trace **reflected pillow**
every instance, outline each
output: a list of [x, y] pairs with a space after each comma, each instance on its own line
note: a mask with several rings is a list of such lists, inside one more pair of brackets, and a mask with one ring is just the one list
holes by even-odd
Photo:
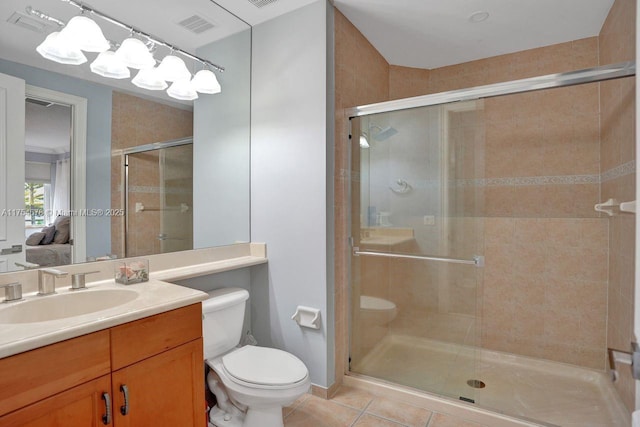
[[70, 232], [70, 216], [58, 216], [54, 222], [54, 226], [56, 231], [54, 236], [53, 243], [60, 244], [65, 244], [69, 242]]
[[40, 245], [47, 245], [52, 243], [55, 235], [55, 226], [51, 225], [52, 226], [42, 228], [41, 232], [45, 234], [41, 242], [40, 241]]
[[27, 237], [25, 244], [29, 246], [35, 246], [39, 245], [45, 236], [45, 233], [41, 232], [36, 232]]

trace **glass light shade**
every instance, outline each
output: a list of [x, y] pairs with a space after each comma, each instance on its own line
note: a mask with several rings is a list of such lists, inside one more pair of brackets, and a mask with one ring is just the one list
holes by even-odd
[[133, 38], [127, 38], [122, 42], [121, 46], [117, 49], [116, 54], [123, 62], [128, 67], [136, 69], [143, 69], [155, 66], [155, 59], [145, 44], [141, 40]]
[[75, 47], [87, 52], [96, 52], [100, 53], [106, 51], [110, 48], [110, 44], [103, 34], [102, 31], [96, 22], [85, 16], [80, 15], [72, 18], [60, 33], [60, 39], [71, 45], [75, 45]]
[[163, 90], [168, 87], [167, 83], [161, 78], [158, 72], [157, 68], [146, 68], [140, 70], [137, 74], [132, 80], [132, 83], [138, 87], [149, 90]]
[[80, 49], [75, 46], [71, 46], [63, 40], [60, 40], [60, 32], [53, 32], [46, 37], [46, 39], [35, 49], [39, 54], [45, 58], [59, 63], [77, 65], [87, 62], [87, 59]]
[[363, 134], [360, 136], [359, 143], [360, 147], [363, 148], [369, 148], [370, 146], [368, 142], [367, 138], [365, 134]]
[[191, 82], [194, 89], [198, 92], [208, 94], [215, 94], [221, 92], [221, 87], [215, 75], [212, 71], [208, 70], [201, 70], [196, 73]]
[[170, 97], [181, 100], [194, 100], [198, 98], [198, 94], [192, 85], [190, 79], [181, 79], [176, 81], [171, 85], [167, 91], [167, 93]]
[[126, 66], [115, 54], [115, 52], [109, 50], [101, 53], [98, 56], [90, 65], [91, 71], [99, 75], [107, 78], [122, 79], [130, 77], [130, 71]]
[[180, 80], [186, 79], [190, 79], [191, 75], [184, 62], [181, 58], [173, 55], [167, 55], [162, 61], [158, 67], [158, 70], [163, 80], [173, 82]]

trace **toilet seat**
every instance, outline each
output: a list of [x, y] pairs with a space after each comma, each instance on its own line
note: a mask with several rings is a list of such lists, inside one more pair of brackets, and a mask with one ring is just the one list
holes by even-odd
[[264, 347], [252, 346], [245, 346], [222, 356], [222, 366], [232, 381], [244, 386], [258, 388], [286, 388], [297, 385], [308, 377], [308, 370], [302, 361], [295, 356], [282, 350]]
[[363, 310], [377, 311], [394, 310], [396, 309], [396, 305], [392, 302], [381, 298], [364, 295], [360, 295], [360, 308]]

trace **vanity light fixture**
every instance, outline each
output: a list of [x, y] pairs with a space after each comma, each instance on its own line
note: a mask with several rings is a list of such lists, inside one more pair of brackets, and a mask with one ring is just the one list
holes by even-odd
[[367, 136], [365, 132], [364, 132], [360, 135], [359, 144], [361, 148], [370, 148], [370, 146], [368, 142]]
[[156, 62], [153, 56], [144, 42], [134, 37], [131, 37], [124, 40], [118, 49], [116, 50], [115, 55], [128, 67], [136, 69], [142, 69], [155, 66]]
[[36, 51], [45, 58], [63, 64], [80, 65], [88, 61], [86, 57], [79, 48], [67, 44], [60, 41], [60, 32], [53, 32], [47, 36], [45, 40], [36, 48]]
[[[68, 24], [47, 15], [30, 7], [26, 7], [26, 12], [39, 18], [53, 22], [65, 27], [59, 32], [50, 33], [36, 49], [38, 53], [47, 59], [64, 64], [80, 65], [88, 61], [82, 51], [101, 53], [90, 65], [91, 71], [103, 77], [121, 79], [130, 77], [129, 67], [140, 70], [132, 81], [135, 86], [149, 90], [163, 90], [167, 88], [167, 82], [174, 82], [166, 92], [171, 97], [182, 100], [192, 100], [198, 98], [198, 93], [213, 94], [221, 92], [220, 84], [212, 70], [224, 73], [224, 68], [178, 48], [166, 42], [74, 0], [61, 0], [80, 9], [81, 14], [71, 19]], [[86, 15], [97, 16], [110, 23], [129, 31], [131, 36], [123, 41], [115, 52], [109, 50], [111, 46], [119, 46], [105, 38], [98, 24]], [[200, 63], [207, 68], [197, 73], [193, 79], [183, 59], [176, 54]], [[163, 59], [158, 67], [152, 52], [157, 45], [169, 49], [169, 54]]]
[[198, 95], [191, 83], [190, 78], [185, 78], [174, 81], [167, 91], [167, 93], [170, 97], [181, 100], [194, 100], [198, 98]]
[[187, 68], [186, 65], [182, 59], [174, 55], [170, 54], [164, 58], [158, 67], [158, 72], [162, 79], [169, 82], [173, 82], [186, 79], [191, 79], [191, 74]]
[[107, 78], [122, 79], [130, 77], [130, 71], [120, 58], [113, 51], [107, 50], [107, 51], [100, 53], [96, 59], [90, 65], [91, 72]]
[[138, 87], [149, 90], [165, 90], [168, 86], [165, 80], [161, 78], [158, 72], [157, 67], [151, 67], [149, 68], [141, 69], [137, 74], [132, 80], [133, 84]]
[[110, 44], [103, 34], [101, 29], [95, 21], [83, 15], [79, 15], [72, 18], [60, 32], [59, 41], [70, 46], [75, 47], [83, 51], [100, 53], [110, 49]]
[[205, 94], [213, 94], [221, 92], [221, 87], [215, 75], [211, 70], [204, 69], [197, 72], [193, 78], [191, 82], [192, 86], [197, 92]]

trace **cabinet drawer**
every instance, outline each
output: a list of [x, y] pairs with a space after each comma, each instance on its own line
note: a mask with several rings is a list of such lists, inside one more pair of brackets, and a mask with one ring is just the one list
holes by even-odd
[[145, 318], [140, 320], [117, 326], [111, 329], [111, 359], [112, 369], [116, 370], [196, 339], [202, 337], [202, 311], [201, 304], [197, 303], [189, 306]]
[[100, 331], [15, 355], [0, 360], [0, 416], [73, 387], [110, 373], [109, 331]]

